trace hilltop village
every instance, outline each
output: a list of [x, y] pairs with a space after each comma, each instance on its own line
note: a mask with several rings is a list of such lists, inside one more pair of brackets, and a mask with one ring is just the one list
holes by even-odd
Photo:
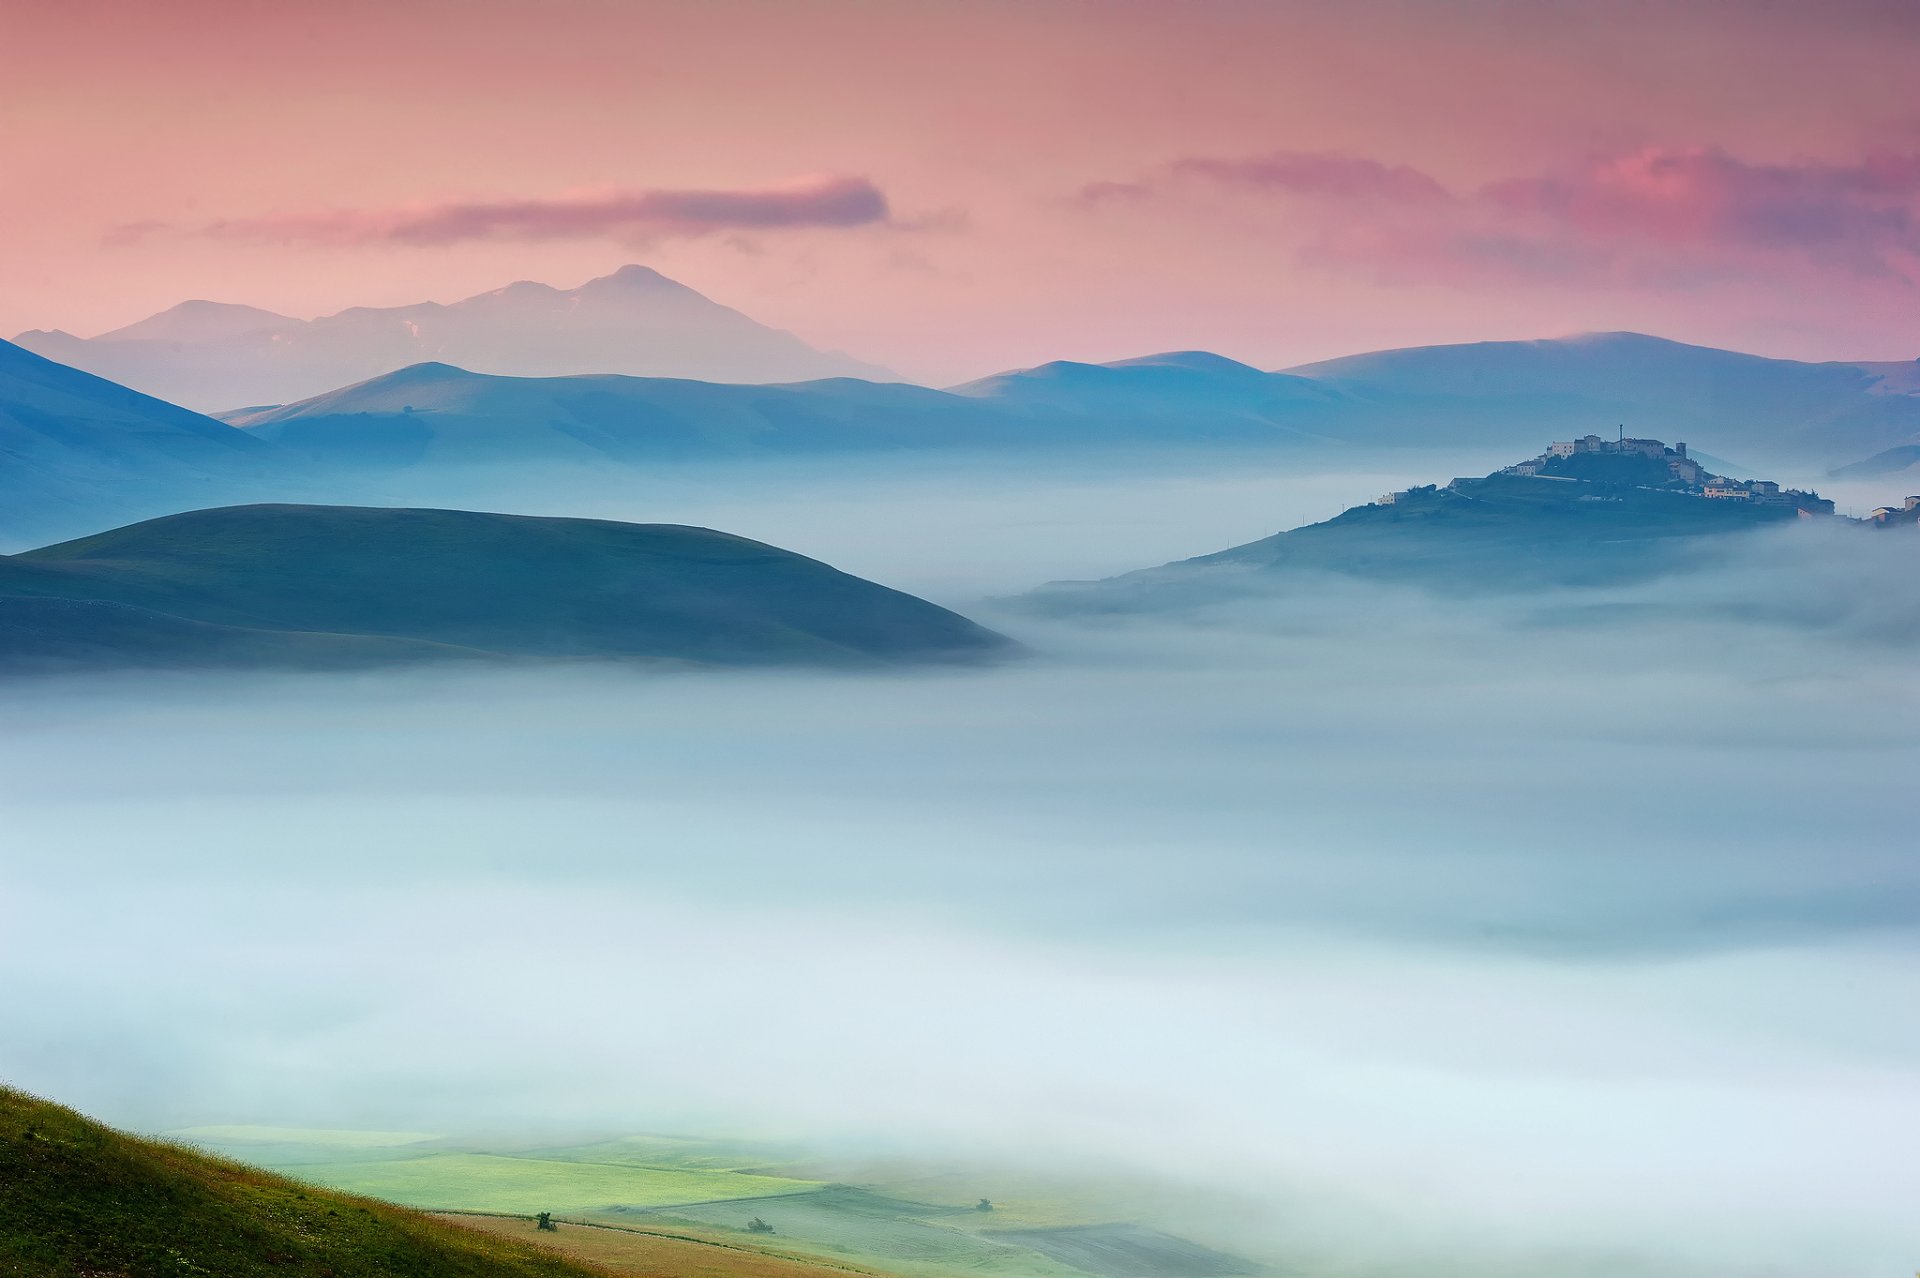
[[[1705, 501], [1741, 502], [1756, 506], [1791, 509], [1806, 517], [1834, 514], [1834, 503], [1814, 492], [1788, 488], [1767, 480], [1738, 480], [1710, 473], [1688, 454], [1685, 442], [1669, 445], [1659, 440], [1621, 437], [1613, 441], [1591, 434], [1570, 441], [1552, 442], [1541, 455], [1501, 469], [1499, 475], [1662, 491], [1696, 497]], [[1405, 497], [1404, 493], [1388, 493], [1374, 503], [1391, 506]], [[1455, 479], [1447, 489], [1478, 481]], [[1909, 510], [1920, 504], [1920, 499], [1909, 499]]]

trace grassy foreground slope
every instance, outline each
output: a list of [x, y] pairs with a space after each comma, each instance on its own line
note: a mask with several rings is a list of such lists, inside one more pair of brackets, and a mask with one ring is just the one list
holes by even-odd
[[411, 1278], [582, 1278], [602, 1271], [540, 1251], [519, 1240], [467, 1230], [402, 1209], [324, 1191], [254, 1168], [114, 1131], [61, 1106], [0, 1088], [0, 1272], [11, 1278], [141, 1278], [192, 1275], [354, 1278], [401, 1275]]
[[420, 509], [258, 505], [191, 511], [0, 559], [0, 665], [43, 663], [338, 665], [459, 655], [548, 659], [662, 660], [711, 664], [861, 664], [973, 658], [1009, 647], [1005, 639], [945, 609], [773, 546], [702, 528]]

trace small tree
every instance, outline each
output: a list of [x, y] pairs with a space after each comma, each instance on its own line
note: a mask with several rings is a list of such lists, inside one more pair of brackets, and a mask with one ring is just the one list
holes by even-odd
[[536, 1229], [543, 1231], [557, 1231], [557, 1226], [553, 1221], [551, 1212], [539, 1212], [536, 1218]]

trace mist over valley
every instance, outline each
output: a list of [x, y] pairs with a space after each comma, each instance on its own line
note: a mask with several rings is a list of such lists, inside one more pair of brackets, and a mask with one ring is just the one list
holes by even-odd
[[9, 8], [0, 47], [6, 201], [0, 340], [0, 1276], [23, 1278], [1885, 1278], [1920, 1266], [1920, 861], [1912, 845], [1920, 751], [1920, 149], [1912, 104], [1920, 25], [1902, 5], [1389, 0], [979, 5], [531, 0], [314, 6], [75, 0]]

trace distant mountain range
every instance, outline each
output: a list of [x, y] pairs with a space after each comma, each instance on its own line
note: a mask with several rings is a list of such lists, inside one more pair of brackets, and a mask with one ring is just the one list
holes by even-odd
[[887, 370], [812, 348], [790, 333], [768, 327], [644, 266], [631, 265], [570, 290], [524, 281], [446, 305], [428, 302], [391, 308], [358, 307], [313, 320], [300, 320], [252, 307], [197, 300], [90, 339], [55, 330], [22, 332], [14, 341], [29, 350], [170, 401], [208, 412], [299, 400], [424, 361], [445, 361], [480, 372], [524, 376], [611, 373], [742, 383], [773, 383], [845, 376], [892, 381]]
[[1205, 352], [1174, 353], [1106, 364], [1055, 362], [941, 390], [840, 379], [778, 387], [748, 387], [608, 376], [534, 379], [484, 377], [442, 363], [417, 366], [294, 404], [222, 415], [262, 437], [341, 463], [409, 464], [440, 459], [645, 458], [771, 452], [976, 448], [1520, 447], [1546, 433], [1633, 432], [1691, 441], [1715, 452], [1819, 469], [1920, 439], [1920, 382], [1902, 365], [1803, 364], [1700, 348], [1629, 333], [1542, 342], [1481, 344], [1383, 352], [1272, 374]]
[[1330, 519], [1200, 557], [1095, 582], [1050, 584], [1028, 598], [1037, 610], [1060, 613], [1180, 609], [1342, 577], [1413, 585], [1443, 593], [1532, 591], [1547, 587], [1623, 584], [1698, 565], [1696, 550], [1711, 538], [1809, 519], [1831, 519], [1832, 503], [1761, 481], [1747, 482], [1676, 472], [1686, 455], [1655, 446], [1652, 457], [1628, 448], [1546, 454], [1480, 478], [1462, 478], [1388, 494]]
[[126, 666], [331, 668], [454, 659], [619, 660], [730, 666], [776, 664], [848, 665], [977, 659], [1007, 652], [1010, 641], [942, 608], [775, 547], [707, 529], [434, 510], [272, 505], [199, 509], [0, 559], [0, 669], [33, 670]]
[[222, 415], [249, 435], [300, 455], [349, 467], [486, 462], [639, 462], [698, 457], [1019, 445], [1027, 426], [969, 399], [915, 386], [840, 379], [771, 386], [744, 386], [685, 380], [602, 375], [543, 378], [499, 377], [430, 362], [294, 404]]

